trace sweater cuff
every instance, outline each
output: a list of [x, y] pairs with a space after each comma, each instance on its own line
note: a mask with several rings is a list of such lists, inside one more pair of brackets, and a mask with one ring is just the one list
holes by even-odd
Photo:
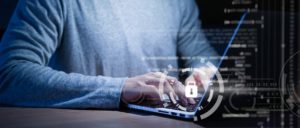
[[[99, 105], [103, 105], [104, 106], [98, 106], [105, 109], [105, 108], [110, 109], [119, 109], [120, 107], [122, 89], [123, 89], [125, 81], [128, 78], [109, 78], [105, 79], [107, 80], [105, 85], [107, 86], [105, 87], [103, 87], [103, 85], [98, 85], [101, 86], [97, 91], [98, 97], [100, 97], [102, 98], [98, 100]], [[99, 79], [100, 81], [98, 82], [101, 82], [101, 79]], [[103, 98], [104, 97], [106, 98]]]

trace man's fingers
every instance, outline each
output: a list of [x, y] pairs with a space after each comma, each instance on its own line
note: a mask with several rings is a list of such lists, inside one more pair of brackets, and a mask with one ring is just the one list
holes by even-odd
[[144, 85], [143, 93], [146, 100], [156, 101], [158, 102], [162, 102], [163, 100], [158, 90], [155, 86], [151, 85]]
[[178, 94], [177, 94], [173, 88], [173, 86], [169, 83], [170, 82], [166, 80], [165, 82], [164, 80], [164, 93], [168, 94], [169, 98], [173, 104], [176, 104], [177, 103], [176, 98]]
[[193, 77], [196, 82], [201, 82], [200, 74], [198, 73], [193, 73]]
[[189, 104], [196, 104], [195, 100], [192, 98], [188, 98], [187, 100]]
[[185, 89], [184, 85], [179, 82], [177, 83], [175, 83], [177, 84], [173, 86], [176, 93], [177, 94], [180, 101], [183, 106], [187, 106], [190, 102], [190, 104], [194, 104], [196, 102], [192, 99], [190, 99], [185, 96]]
[[[169, 92], [171, 92], [175, 94], [176, 94], [173, 88], [169, 82], [167, 79], [167, 78], [165, 79], [152, 76], [147, 77], [147, 79], [148, 79], [146, 83], [147, 84], [152, 85], [158, 88], [158, 90], [161, 83], [161, 85], [163, 90], [164, 91], [160, 93], [163, 93], [169, 94]], [[170, 82], [173, 81], [174, 81], [176, 80], [172, 78], [172, 80]]]
[[150, 75], [155, 77], [160, 78], [166, 76], [164, 73], [160, 72], [154, 72], [150, 73]]
[[155, 85], [156, 86], [157, 85], [158, 86], [160, 82], [161, 78], [156, 77], [152, 76], [147, 76], [146, 79], [147, 79], [145, 83], [149, 85]]
[[199, 87], [202, 87], [203, 86], [203, 82], [202, 81], [199, 73], [195, 73], [194, 72], [193, 77], [196, 83]]

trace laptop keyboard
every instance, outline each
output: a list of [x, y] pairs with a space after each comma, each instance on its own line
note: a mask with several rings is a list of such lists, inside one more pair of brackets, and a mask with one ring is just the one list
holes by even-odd
[[[169, 100], [165, 100], [164, 103], [165, 104], [155, 106], [155, 108], [165, 108], [177, 110], [180, 110], [178, 107]], [[197, 106], [201, 99], [201, 97], [197, 98], [194, 98], [194, 99], [196, 103], [197, 104], [190, 104], [187, 106], [185, 106], [187, 112], [191, 112], [195, 111], [196, 108], [197, 110]], [[179, 102], [178, 100], [177, 102]]]

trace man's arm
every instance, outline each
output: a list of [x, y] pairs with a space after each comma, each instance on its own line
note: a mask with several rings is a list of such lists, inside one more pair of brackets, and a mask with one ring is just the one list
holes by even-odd
[[[178, 38], [178, 52], [179, 56], [188, 57], [199, 57], [208, 58], [212, 56], [217, 56], [217, 54], [206, 39], [206, 38], [201, 29], [201, 27], [199, 19], [199, 11], [195, 2], [195, 0], [184, 0], [182, 6], [182, 16], [180, 28]], [[185, 60], [183, 66], [186, 67], [198, 68], [202, 65], [199, 60], [199, 59], [194, 60], [190, 59], [192, 60]], [[217, 64], [216, 60], [208, 60], [215, 65]]]
[[62, 37], [65, 19], [65, 6], [72, 6], [70, 5], [64, 5], [62, 0], [20, 0], [13, 17], [0, 45], [0, 104], [23, 106], [46, 107], [73, 108], [107, 108], [111, 109], [119, 107], [121, 92], [125, 78], [114, 78], [99, 76], [87, 76], [75, 73], [67, 74], [65, 72], [57, 71], [47, 67], [47, 65], [52, 55], [59, 46], [60, 40]]

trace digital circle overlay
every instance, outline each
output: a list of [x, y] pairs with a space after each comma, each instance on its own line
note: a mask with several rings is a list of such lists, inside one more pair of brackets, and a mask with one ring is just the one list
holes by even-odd
[[[287, 59], [283, 66], [282, 70], [281, 70], [279, 79], [280, 91], [281, 99], [286, 108], [292, 113], [298, 117], [300, 117], [300, 80], [299, 78], [295, 78], [295, 73], [290, 74], [296, 69], [291, 70], [290, 65], [291, 65], [296, 61], [300, 61], [297, 59], [300, 59], [300, 51], [298, 51]], [[297, 71], [298, 73], [300, 72], [298, 71]]]
[[[211, 76], [210, 81], [205, 83], [208, 86], [206, 90], [203, 95], [202, 102], [201, 100], [200, 105], [197, 109], [197, 113], [195, 117], [194, 116], [194, 121], [196, 121], [203, 120], [211, 116], [215, 112], [217, 111], [221, 104], [224, 96], [223, 97], [224, 91], [224, 82], [222, 76], [218, 70], [214, 67], [212, 63], [208, 62], [206, 62], [201, 68], [204, 66], [211, 69], [216, 69], [214, 70], [214, 74], [215, 75]], [[191, 69], [192, 68], [186, 68], [188, 69], [183, 69], [183, 72], [196, 70], [200, 71], [201, 74], [205, 76], [210, 74], [207, 74], [200, 69], [195, 68]]]

